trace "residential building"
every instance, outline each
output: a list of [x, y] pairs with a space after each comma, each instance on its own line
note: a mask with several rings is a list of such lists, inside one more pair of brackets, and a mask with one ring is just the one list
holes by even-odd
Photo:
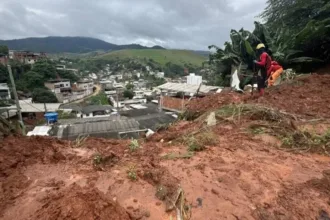
[[85, 96], [87, 96], [93, 94], [93, 90], [94, 84], [92, 80], [80, 80], [82, 81], [78, 81], [77, 84], [76, 82], [77, 88], [84, 90], [85, 90]]
[[4, 54], [1, 54], [0, 52], [0, 64], [4, 65], [5, 67], [8, 63], [8, 56]]
[[114, 97], [110, 97], [110, 101], [112, 102], [114, 107], [117, 108], [128, 108], [131, 106], [129, 105], [136, 104], [146, 104], [147, 102], [147, 100], [145, 99], [134, 99], [122, 100], [117, 102]]
[[103, 90], [113, 88], [114, 86], [115, 81], [113, 80], [106, 80], [104, 79], [99, 82], [101, 85], [102, 89], [105, 89]]
[[[98, 117], [102, 117], [109, 116], [113, 114], [113, 107], [109, 105], [90, 105], [82, 108], [80, 117], [83, 118]], [[78, 117], [80, 116], [78, 115], [77, 115]]]
[[123, 75], [122, 74], [118, 74], [116, 75], [112, 75], [110, 76], [110, 80], [117, 80], [115, 81], [119, 80], [123, 80]]
[[[59, 103], [32, 103], [31, 99], [27, 99], [29, 100], [19, 100], [22, 115], [24, 123], [28, 126], [31, 125], [35, 125], [40, 122], [40, 120], [44, 119], [44, 113], [49, 112], [57, 112], [61, 104]], [[14, 116], [17, 114], [17, 110], [16, 105], [11, 105], [13, 106], [8, 107], [9, 111], [9, 115]]]
[[102, 117], [106, 117], [114, 114], [116, 112], [115, 111], [113, 107], [109, 105], [92, 105], [82, 106], [78, 104], [72, 103], [70, 104], [65, 104], [61, 106], [61, 110], [63, 110], [67, 112], [71, 112], [76, 114], [77, 118], [85, 118]]
[[66, 65], [60, 64], [58, 65], [56, 65], [56, 69], [58, 70], [62, 70], [71, 71], [74, 73], [78, 73], [78, 69], [68, 68], [67, 69]]
[[65, 70], [66, 69], [66, 65], [56, 65], [56, 69], [59, 70]]
[[56, 94], [58, 94], [62, 93], [71, 92], [71, 85], [70, 80], [66, 79], [55, 79], [53, 80], [49, 80], [44, 84], [45, 86], [46, 87]]
[[80, 136], [86, 136], [108, 138], [116, 138], [120, 139], [129, 138], [138, 138], [150, 131], [154, 131], [158, 129], [160, 125], [169, 124], [176, 120], [177, 116], [170, 112], [159, 112], [157, 105], [148, 104], [146, 105], [133, 105], [136, 107], [126, 111], [121, 111], [117, 114], [104, 117], [81, 118], [62, 120], [58, 121], [59, 125], [53, 127], [53, 134], [58, 138], [63, 139], [74, 140]]
[[[191, 85], [183, 83], [166, 83], [157, 87], [156, 87], [155, 91], [159, 91], [160, 96], [160, 100], [159, 102], [160, 108], [167, 110], [185, 111], [185, 106], [189, 96], [190, 97], [191, 97], [195, 95], [198, 89], [198, 95], [201, 96], [205, 96], [206, 94], [213, 93], [217, 93], [221, 92], [222, 89], [220, 87], [201, 85]], [[185, 94], [184, 95], [184, 97], [175, 97], [179, 93]]]
[[164, 78], [165, 77], [165, 73], [163, 72], [158, 72], [155, 76], [158, 78]]
[[59, 102], [67, 103], [68, 102], [73, 101], [78, 99], [75, 95], [73, 98], [72, 94], [72, 90], [70, 81], [67, 79], [57, 79], [53, 80], [46, 81], [44, 85], [54, 93], [57, 98]]
[[7, 100], [11, 99], [10, 90], [7, 84], [5, 83], [0, 83], [0, 100]]
[[26, 64], [32, 64], [36, 63], [39, 59], [42, 59], [46, 57], [46, 53], [36, 53], [28, 51], [18, 51], [10, 50], [9, 53], [9, 58], [20, 62]]
[[198, 76], [194, 74], [196, 73], [190, 73], [189, 77], [188, 75], [187, 78], [187, 84], [190, 85], [200, 85], [202, 82], [202, 76]]

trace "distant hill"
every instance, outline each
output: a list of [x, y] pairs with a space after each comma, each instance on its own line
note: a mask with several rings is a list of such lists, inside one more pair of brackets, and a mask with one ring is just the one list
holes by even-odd
[[96, 56], [92, 59], [103, 60], [125, 59], [127, 58], [139, 60], [143, 61], [144, 60], [149, 60], [151, 59], [157, 63], [163, 66], [169, 62], [180, 65], [187, 64], [192, 64], [196, 66], [201, 66], [203, 62], [207, 60], [207, 57], [198, 54], [193, 51], [185, 50], [179, 50], [147, 49], [142, 50], [132, 49], [128, 50], [126, 49], [124, 50], [115, 51]]
[[199, 50], [195, 51], [191, 51], [202, 56], [209, 57], [210, 53], [210, 51], [202, 51]]
[[126, 49], [165, 49], [157, 45], [151, 48], [149, 48], [138, 44], [118, 45], [109, 43], [98, 39], [85, 37], [45, 37], [43, 38], [30, 38], [11, 40], [0, 40], [0, 45], [8, 45], [9, 49], [16, 50], [26, 50], [35, 52], [58, 53], [86, 53], [99, 50], [108, 51], [112, 51]]

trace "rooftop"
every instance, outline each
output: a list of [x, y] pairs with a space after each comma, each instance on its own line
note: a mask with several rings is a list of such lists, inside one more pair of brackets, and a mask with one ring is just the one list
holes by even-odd
[[66, 82], [71, 81], [68, 79], [53, 79], [46, 81], [49, 83], [53, 83]]
[[96, 111], [110, 111], [114, 108], [110, 105], [90, 105], [82, 107], [82, 113], [87, 114], [92, 113]]
[[0, 90], [8, 90], [9, 88], [7, 83], [0, 83]]
[[139, 122], [140, 129], [150, 129], [154, 131], [155, 131], [162, 125], [171, 123], [175, 121], [177, 119], [171, 115], [163, 113], [154, 113], [156, 114], [145, 115], [133, 118]]
[[109, 138], [120, 138], [120, 132], [131, 132], [139, 130], [139, 124], [136, 120], [132, 119], [128, 119], [126, 120], [114, 120], [88, 121], [84, 123], [79, 123], [67, 125], [61, 125], [57, 127], [56, 137], [71, 140], [75, 139], [80, 136], [87, 136]]
[[[198, 90], [199, 86], [200, 85], [191, 85], [184, 83], [166, 83], [157, 87], [156, 88], [163, 90], [165, 90], [177, 92], [194, 93]], [[201, 85], [199, 92], [202, 93], [208, 93], [212, 91], [216, 91], [216, 90], [220, 89], [220, 87], [212, 86]]]
[[100, 117], [82, 118], [63, 119], [58, 120], [58, 123], [63, 125], [74, 124], [79, 124], [89, 122], [95, 122], [110, 121], [114, 121], [120, 119], [127, 119], [126, 117], [122, 117], [117, 115], [109, 115], [111, 116]]
[[77, 83], [93, 83], [93, 81], [91, 80], [81, 80], [77, 81]]
[[[47, 112], [53, 112], [57, 111], [59, 108], [61, 104], [62, 103], [45, 103], [47, 104], [39, 103], [27, 103], [29, 102], [23, 103], [25, 102], [21, 103], [23, 102], [20, 103], [21, 111], [22, 113], [37, 112], [46, 112], [45, 110], [45, 106], [46, 106]], [[15, 109], [16, 109], [16, 105], [13, 105], [8, 108]], [[15, 110], [10, 110], [13, 111], [17, 111]], [[23, 100], [19, 100], [21, 101]]]
[[70, 104], [65, 104], [60, 107], [62, 109], [72, 109], [74, 111], [81, 112], [85, 114], [94, 113], [92, 112], [99, 111], [106, 111], [106, 110], [110, 111], [114, 108], [110, 105], [92, 105], [82, 106], [78, 104], [72, 103]]

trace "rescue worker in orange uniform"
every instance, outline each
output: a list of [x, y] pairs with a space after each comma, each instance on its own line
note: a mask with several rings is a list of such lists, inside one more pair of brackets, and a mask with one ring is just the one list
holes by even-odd
[[277, 61], [272, 61], [271, 63], [270, 74], [268, 80], [268, 86], [273, 86], [276, 81], [280, 76], [283, 72], [283, 67], [276, 62]]
[[267, 86], [267, 80], [269, 73], [270, 75], [271, 62], [272, 62], [271, 58], [266, 51], [265, 45], [261, 43], [257, 45], [257, 53], [258, 53], [260, 57], [259, 61], [254, 60], [254, 62], [260, 69], [260, 74], [258, 74], [257, 79], [258, 88], [260, 96], [262, 96], [264, 95], [264, 91]]

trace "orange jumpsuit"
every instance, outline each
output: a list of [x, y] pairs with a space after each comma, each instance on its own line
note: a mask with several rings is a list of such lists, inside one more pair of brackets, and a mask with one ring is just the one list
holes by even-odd
[[283, 72], [283, 67], [276, 62], [277, 61], [273, 61], [272, 60], [270, 69], [269, 71], [268, 86], [273, 86], [276, 81], [280, 76]]

